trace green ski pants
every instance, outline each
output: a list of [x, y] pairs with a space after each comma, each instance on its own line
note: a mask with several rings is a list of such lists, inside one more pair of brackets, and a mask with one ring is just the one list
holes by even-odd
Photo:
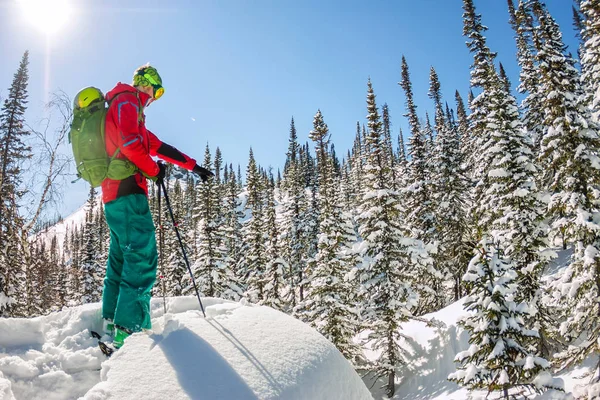
[[102, 300], [102, 318], [111, 319], [117, 325], [135, 332], [151, 328], [150, 305], [151, 291], [156, 278], [157, 264], [157, 253], [155, 233], [155, 229], [146, 196], [138, 193], [121, 197], [105, 204], [105, 213], [107, 222], [110, 229], [110, 247]]

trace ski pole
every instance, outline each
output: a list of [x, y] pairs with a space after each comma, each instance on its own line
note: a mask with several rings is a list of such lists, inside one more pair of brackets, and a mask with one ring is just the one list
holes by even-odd
[[166, 189], [164, 182], [160, 182], [160, 185], [164, 194], [167, 207], [171, 217], [173, 224], [179, 243], [181, 247], [185, 262], [193, 284], [195, 291], [197, 297], [204, 317], [206, 316], [204, 309], [194, 277], [188, 260], [184, 245], [179, 232], [174, 216], [168, 195]]
[[160, 187], [157, 188], [158, 192], [157, 196], [158, 198], [158, 215], [159, 237], [159, 247], [160, 255], [159, 262], [160, 266], [161, 284], [162, 288], [163, 300], [164, 314], [168, 313], [167, 312], [166, 301], [165, 279], [164, 266], [163, 245], [164, 241], [162, 225], [162, 218], [161, 195], [161, 191]]

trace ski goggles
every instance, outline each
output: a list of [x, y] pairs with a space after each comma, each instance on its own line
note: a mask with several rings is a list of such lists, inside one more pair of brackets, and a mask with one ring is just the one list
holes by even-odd
[[163, 86], [156, 81], [152, 76], [147, 73], [142, 76], [152, 85], [153, 89], [153, 98], [156, 100], [160, 98], [164, 94], [164, 90]]

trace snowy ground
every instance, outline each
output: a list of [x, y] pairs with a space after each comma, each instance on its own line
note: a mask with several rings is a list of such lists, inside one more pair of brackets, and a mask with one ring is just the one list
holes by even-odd
[[331, 343], [307, 325], [273, 309], [207, 298], [205, 302], [207, 318], [201, 317], [195, 297], [167, 299], [167, 314], [163, 314], [163, 305], [160, 299], [153, 300], [153, 333], [132, 335], [114, 356], [106, 361], [88, 331], [101, 329], [99, 303], [69, 309], [43, 317], [28, 319], [0, 319], [0, 400], [25, 399], [57, 400], [82, 398], [87, 400], [116, 399], [288, 399], [292, 400], [309, 399], [370, 399], [371, 395], [351, 366]]
[[[437, 312], [424, 316], [424, 318], [442, 322], [443, 326], [429, 326], [422, 322], [412, 321], [403, 325], [401, 329], [403, 333], [412, 339], [405, 344], [411, 348], [414, 359], [411, 363], [401, 370], [394, 400], [464, 400], [468, 398], [469, 392], [456, 384], [447, 380], [448, 375], [456, 371], [454, 360], [455, 354], [468, 349], [469, 334], [456, 325], [458, 321], [465, 313], [462, 299]], [[585, 376], [591, 369], [595, 368], [598, 361], [598, 357], [588, 360], [578, 367], [554, 376], [563, 380], [565, 391], [572, 394], [574, 398], [588, 399], [587, 392], [590, 378]], [[386, 383], [382, 380], [374, 383], [367, 375], [364, 379], [366, 385], [370, 388], [375, 399], [387, 399], [384, 390], [380, 388]], [[558, 256], [549, 272], [553, 273], [568, 264], [572, 250], [558, 251]], [[486, 399], [486, 392], [473, 393], [472, 399]], [[374, 353], [367, 353], [368, 358], [373, 359], [378, 355]], [[552, 395], [547, 395], [542, 399], [555, 399]], [[491, 400], [495, 397], [490, 395], [487, 399]], [[535, 399], [535, 394], [530, 397]]]

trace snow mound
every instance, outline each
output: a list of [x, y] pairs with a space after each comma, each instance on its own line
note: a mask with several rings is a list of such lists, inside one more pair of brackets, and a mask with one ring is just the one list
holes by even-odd
[[28, 319], [0, 319], [0, 400], [27, 399], [81, 399], [89, 400], [114, 399], [237, 399], [311, 399], [372, 399], [370, 392], [352, 367], [331, 343], [307, 325], [271, 308], [208, 298], [203, 299], [207, 317], [202, 317], [195, 297], [177, 297], [152, 301], [153, 332], [135, 334], [128, 338], [123, 347], [107, 360], [100, 352], [89, 331], [101, 331], [100, 304], [92, 304], [68, 309], [43, 317]]

